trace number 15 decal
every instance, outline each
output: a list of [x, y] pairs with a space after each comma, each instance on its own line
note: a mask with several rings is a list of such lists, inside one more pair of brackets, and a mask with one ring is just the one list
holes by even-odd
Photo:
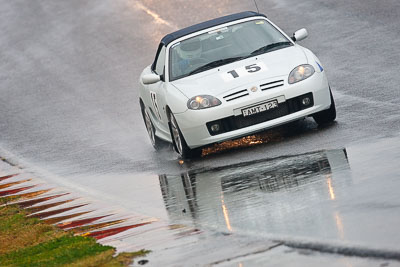
[[238, 68], [227, 72], [222, 74], [222, 78], [226, 81], [230, 81], [240, 77], [244, 77], [260, 71], [267, 71], [268, 69], [265, 64], [260, 62], [261, 63], [257, 63], [241, 67]]
[[158, 105], [157, 100], [157, 96], [155, 92], [151, 91], [150, 90], [150, 95], [152, 104], [154, 109], [154, 113], [156, 113], [156, 114], [160, 121], [161, 120], [162, 120]]

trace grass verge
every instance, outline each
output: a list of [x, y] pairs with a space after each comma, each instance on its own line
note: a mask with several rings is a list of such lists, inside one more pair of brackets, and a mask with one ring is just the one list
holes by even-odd
[[[75, 236], [71, 233], [63, 231], [52, 225], [46, 224], [35, 218], [27, 217], [28, 214], [22, 209], [15, 205], [2, 205], [0, 209], [0, 266], [103, 266], [126, 266], [132, 263], [134, 258], [146, 255], [149, 251], [142, 250], [134, 253], [121, 253], [115, 257], [115, 248], [97, 243], [95, 239], [90, 237]], [[4, 204], [11, 199], [0, 198], [0, 204]]]

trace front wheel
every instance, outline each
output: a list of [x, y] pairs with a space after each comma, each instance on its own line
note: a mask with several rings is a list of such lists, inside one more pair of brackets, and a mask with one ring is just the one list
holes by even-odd
[[170, 121], [169, 123], [171, 135], [173, 141], [173, 145], [175, 149], [176, 152], [183, 158], [193, 158], [201, 156], [201, 154], [202, 150], [200, 148], [194, 149], [190, 149], [187, 144], [180, 130], [176, 120], [173, 114], [171, 112], [170, 117]]
[[332, 122], [336, 119], [336, 111], [334, 99], [331, 91], [329, 87], [331, 101], [331, 105], [330, 105], [329, 109], [321, 111], [313, 115], [314, 120], [316, 121], [318, 125], [323, 125]]

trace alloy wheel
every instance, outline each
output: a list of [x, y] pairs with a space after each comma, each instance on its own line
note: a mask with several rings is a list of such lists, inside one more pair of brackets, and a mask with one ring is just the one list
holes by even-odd
[[174, 117], [172, 115], [171, 117], [171, 127], [172, 133], [177, 150], [177, 151], [181, 156], [183, 151], [182, 146], [182, 142], [177, 123]]

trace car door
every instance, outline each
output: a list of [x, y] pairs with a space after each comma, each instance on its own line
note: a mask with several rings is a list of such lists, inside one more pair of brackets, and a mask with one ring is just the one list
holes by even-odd
[[165, 109], [166, 105], [165, 96], [165, 86], [166, 86], [164, 77], [166, 52], [166, 47], [161, 44], [158, 50], [155, 62], [151, 68], [154, 73], [161, 76], [161, 80], [156, 83], [148, 85], [148, 89], [150, 98], [150, 107], [152, 115], [153, 123], [157, 130], [161, 131], [160, 135], [169, 135], [168, 121]]

